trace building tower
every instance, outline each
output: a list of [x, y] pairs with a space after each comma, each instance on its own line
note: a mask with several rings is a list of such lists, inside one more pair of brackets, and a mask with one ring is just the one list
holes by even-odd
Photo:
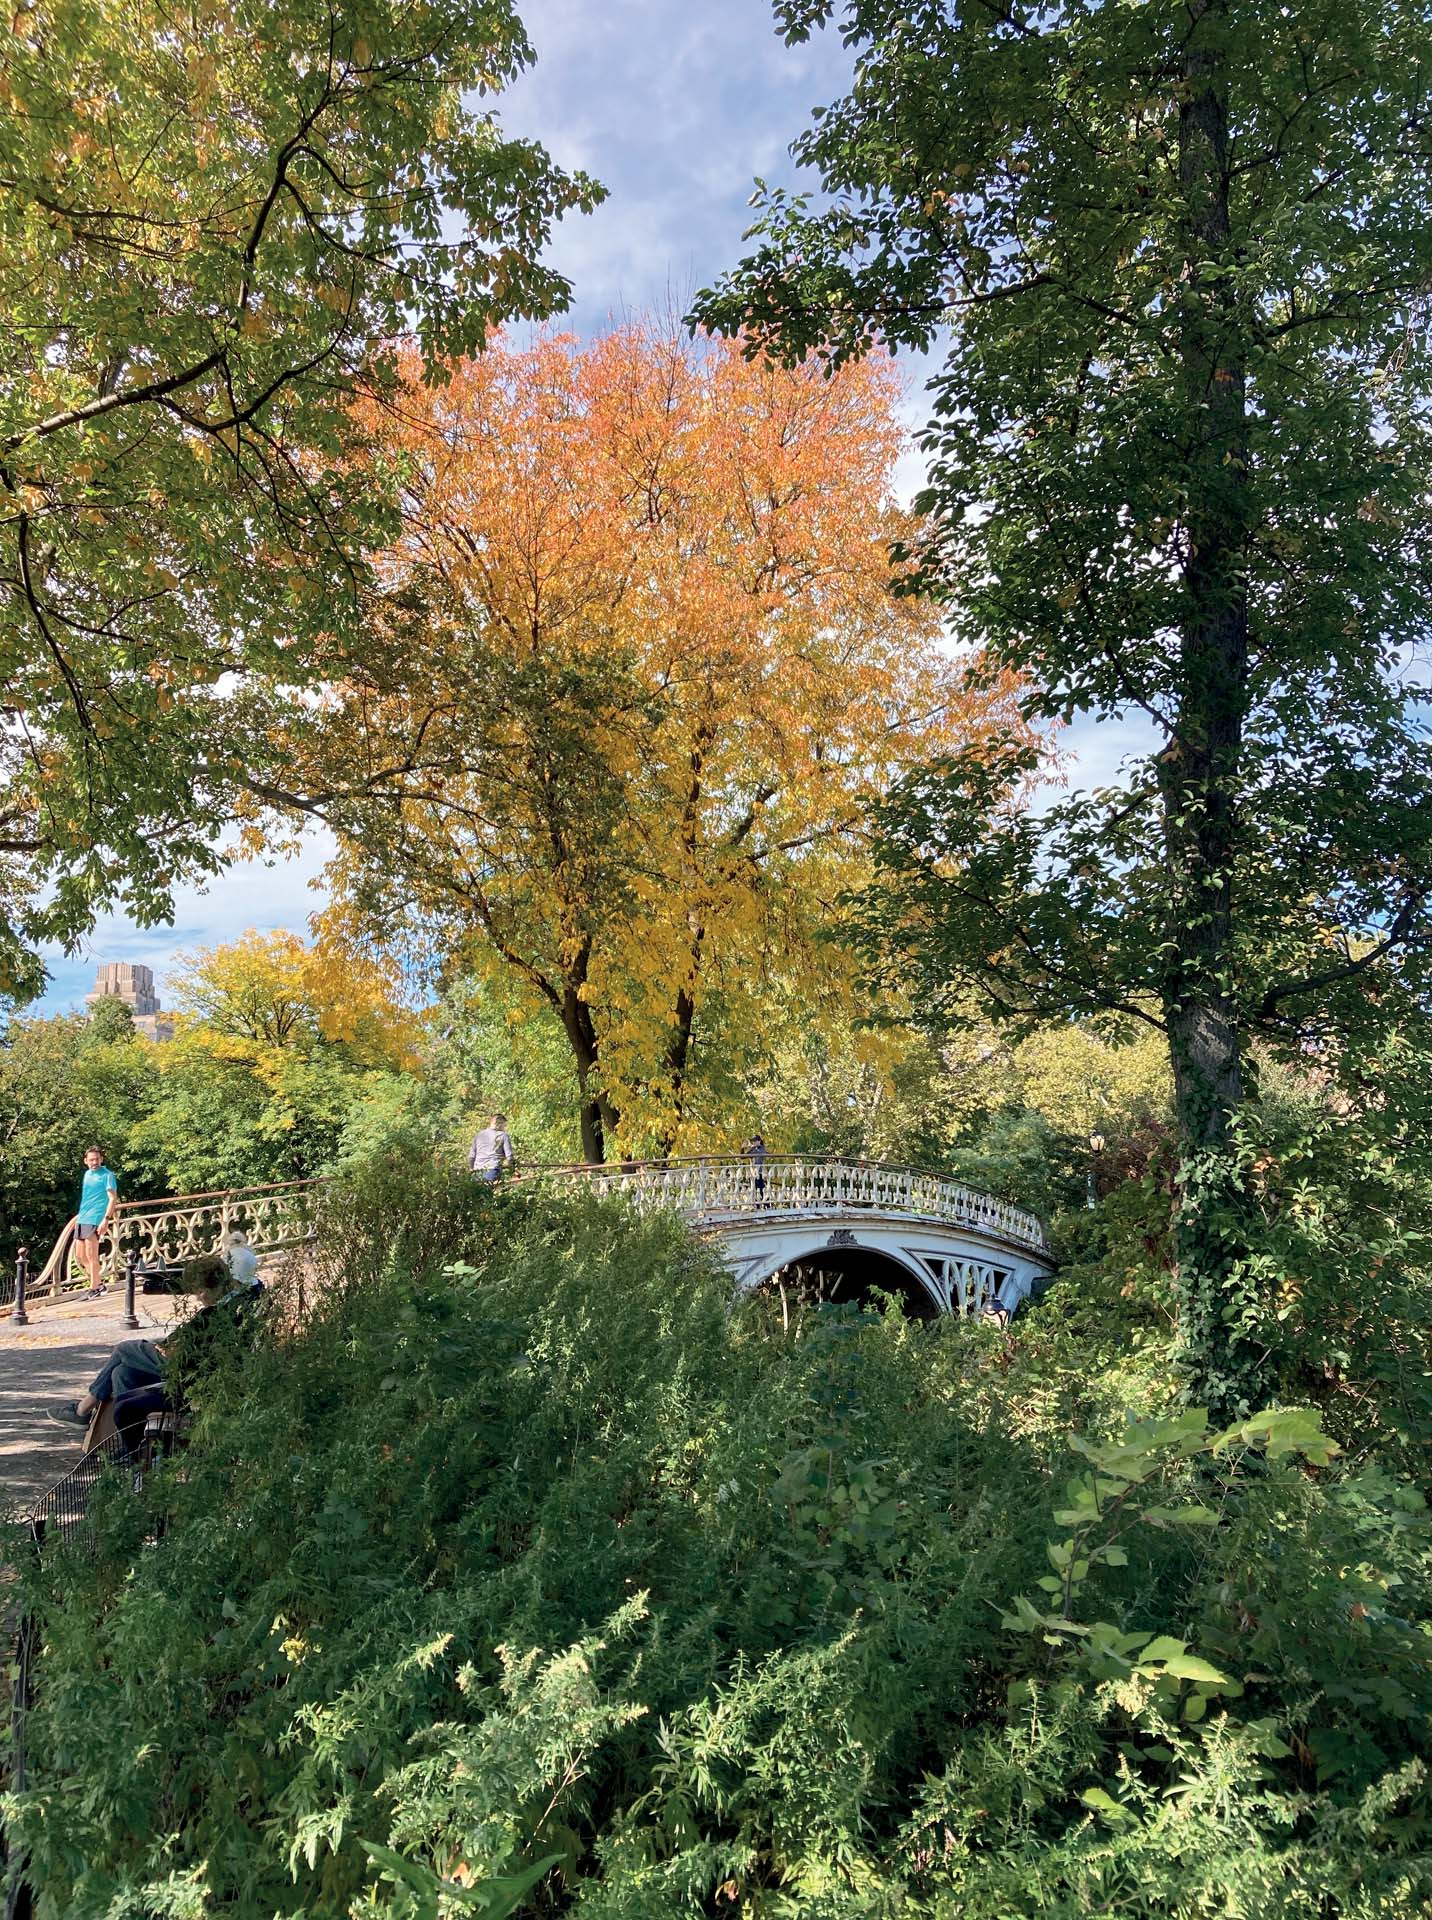
[[153, 974], [148, 966], [123, 962], [101, 963], [97, 970], [95, 988], [85, 999], [92, 1011], [96, 1003], [106, 998], [118, 998], [130, 1008], [136, 1030], [150, 1040], [165, 1041], [173, 1037], [172, 1021], [162, 1015], [160, 1002], [154, 991]]

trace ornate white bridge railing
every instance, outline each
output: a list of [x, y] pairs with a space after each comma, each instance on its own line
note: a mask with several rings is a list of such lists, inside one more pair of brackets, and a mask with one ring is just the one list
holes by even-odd
[[[242, 1229], [258, 1251], [274, 1251], [301, 1244], [312, 1232], [317, 1198], [329, 1183], [322, 1178], [273, 1185], [120, 1203], [101, 1242], [101, 1271], [112, 1284], [120, 1275], [131, 1253], [143, 1264], [182, 1259], [221, 1249], [229, 1232]], [[28, 1298], [31, 1305], [80, 1289], [87, 1283], [71, 1271], [76, 1236], [72, 1225], [65, 1228], [42, 1269], [29, 1281]]]
[[1047, 1249], [1046, 1234], [1038, 1217], [1007, 1202], [979, 1193], [945, 1175], [881, 1163], [823, 1156], [768, 1156], [761, 1165], [744, 1156], [541, 1169], [518, 1176], [521, 1182], [566, 1182], [630, 1194], [639, 1208], [675, 1208], [697, 1223], [713, 1226], [751, 1215], [814, 1214], [860, 1210], [969, 1228], [1041, 1254]]
[[[813, 1156], [769, 1156], [759, 1165], [745, 1156], [535, 1169], [518, 1176], [518, 1183], [569, 1184], [628, 1195], [638, 1208], [679, 1210], [694, 1226], [716, 1232], [745, 1220], [774, 1221], [856, 1211], [971, 1230], [1040, 1256], [1047, 1250], [1044, 1229], [1037, 1216], [936, 1173], [860, 1160]], [[121, 1274], [131, 1252], [142, 1262], [182, 1259], [221, 1248], [230, 1230], [242, 1228], [257, 1251], [274, 1251], [300, 1244], [312, 1233], [319, 1196], [330, 1183], [322, 1178], [266, 1186], [120, 1203], [101, 1243], [102, 1270], [112, 1282]], [[73, 1228], [67, 1226], [41, 1271], [29, 1280], [28, 1299], [34, 1305], [84, 1286], [83, 1277], [72, 1272]]]

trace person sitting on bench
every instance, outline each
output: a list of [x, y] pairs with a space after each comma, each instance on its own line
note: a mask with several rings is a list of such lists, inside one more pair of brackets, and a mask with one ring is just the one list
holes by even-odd
[[201, 1310], [175, 1330], [165, 1345], [163, 1376], [159, 1381], [118, 1394], [113, 1403], [114, 1426], [130, 1459], [140, 1446], [149, 1414], [186, 1410], [189, 1391], [206, 1375], [219, 1369], [227, 1360], [240, 1358], [241, 1334], [249, 1314], [266, 1290], [258, 1278], [234, 1284], [226, 1262], [220, 1279], [197, 1289], [202, 1303]]
[[226, 1249], [222, 1255], [234, 1283], [250, 1285], [259, 1280], [259, 1263], [258, 1256], [250, 1245], [246, 1234], [240, 1230], [234, 1230], [229, 1235]]
[[171, 1405], [170, 1380], [188, 1382], [215, 1362], [233, 1328], [265, 1291], [257, 1279], [235, 1285], [225, 1260], [214, 1254], [184, 1262], [174, 1290], [196, 1295], [200, 1310], [174, 1330], [163, 1343], [145, 1340], [119, 1342], [79, 1403], [53, 1410], [55, 1419], [89, 1428], [87, 1449], [106, 1437], [106, 1408], [113, 1412], [114, 1424], [125, 1433], [127, 1449], [136, 1418], [139, 1432], [148, 1413]]

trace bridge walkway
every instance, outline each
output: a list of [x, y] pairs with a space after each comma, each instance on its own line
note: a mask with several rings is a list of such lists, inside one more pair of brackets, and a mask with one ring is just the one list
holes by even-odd
[[[615, 1164], [523, 1169], [517, 1183], [621, 1195], [639, 1211], [672, 1210], [719, 1249], [738, 1288], [751, 1288], [788, 1269], [880, 1263], [885, 1274], [908, 1286], [924, 1311], [968, 1313], [988, 1302], [1012, 1314], [1052, 1270], [1043, 1223], [1033, 1214], [935, 1171], [832, 1156], [769, 1155], [758, 1162], [747, 1156], [707, 1156]], [[128, 1261], [172, 1261], [223, 1247], [231, 1230], [242, 1229], [257, 1252], [273, 1253], [306, 1245], [318, 1229], [329, 1181], [316, 1179], [275, 1186], [120, 1203], [100, 1244], [107, 1276], [116, 1281]], [[70, 1226], [28, 1285], [31, 1305], [50, 1306], [74, 1295]]]

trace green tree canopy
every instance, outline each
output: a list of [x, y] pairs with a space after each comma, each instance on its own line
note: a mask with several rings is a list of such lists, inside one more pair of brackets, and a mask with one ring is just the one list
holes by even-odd
[[[990, 665], [1024, 669], [1037, 714], [1142, 714], [1157, 743], [1117, 787], [1020, 815], [1000, 803], [1032, 757], [958, 759], [905, 785], [885, 814], [887, 886], [869, 931], [905, 955], [919, 992], [954, 1003], [970, 992], [1019, 1021], [1117, 1008], [1168, 1033], [1184, 1165], [1179, 1231], [1190, 1361], [1202, 1396], [1227, 1405], [1256, 1390], [1254, 1344], [1237, 1338], [1251, 1226], [1247, 1183], [1228, 1144], [1254, 1037], [1343, 1059], [1365, 1019], [1422, 1006], [1432, 885], [1431, 767], [1408, 665], [1425, 634], [1430, 433], [1425, 291], [1432, 278], [1432, 151], [1423, 119], [1432, 45], [1425, 7], [1232, 0], [1063, 0], [1038, 8], [992, 0], [852, 0], [840, 13], [857, 62], [852, 90], [795, 143], [827, 197], [763, 193], [753, 256], [696, 308], [701, 318], [789, 358], [820, 350], [836, 366], [880, 341], [949, 350], [931, 388], [929, 530], [917, 553], [917, 583], [958, 601], [960, 624]], [[795, 41], [835, 15], [827, 0], [780, 0], [776, 18]]]
[[158, 1048], [136, 1036], [128, 1009], [119, 1000], [100, 1001], [95, 1018], [14, 1019], [0, 1033], [0, 1283], [8, 1276], [20, 1245], [29, 1246], [33, 1272], [44, 1260], [64, 1224], [76, 1212], [87, 1146], [98, 1143], [119, 1182], [122, 1199], [144, 1198], [158, 1190], [134, 1164], [127, 1147], [130, 1131], [153, 1102], [159, 1077]]
[[478, 99], [503, 88], [533, 55], [507, 0], [340, 0], [334, 5], [208, 0], [178, 11], [141, 0], [125, 9], [41, 2], [20, 8], [0, 42], [0, 884], [0, 992], [37, 987], [36, 938], [72, 936], [102, 903], [118, 901], [141, 923], [164, 917], [175, 873], [218, 865], [217, 833], [234, 790], [264, 757], [262, 736], [238, 736], [221, 693], [248, 675], [291, 686], [311, 677], [310, 640], [361, 577], [361, 556], [387, 524], [383, 478], [367, 465], [354, 398], [388, 391], [394, 337], [414, 331], [428, 356], [473, 352], [502, 319], [549, 314], [566, 304], [568, 283], [537, 260], [554, 218], [601, 197], [591, 180], [557, 170], [539, 145], [504, 136]]

